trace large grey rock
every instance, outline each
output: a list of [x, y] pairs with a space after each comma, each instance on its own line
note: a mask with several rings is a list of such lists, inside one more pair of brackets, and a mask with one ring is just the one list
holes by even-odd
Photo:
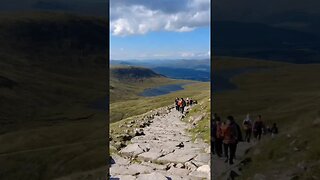
[[123, 165], [128, 165], [130, 163], [129, 159], [126, 159], [118, 155], [114, 154], [111, 156], [113, 162], [112, 163], [112, 164]]
[[136, 177], [131, 175], [120, 175], [112, 177], [111, 176], [110, 180], [136, 180]]
[[132, 164], [130, 165], [129, 165], [126, 172], [123, 172], [123, 174], [136, 175], [141, 174], [145, 174], [153, 172], [153, 168], [151, 168], [151, 167], [138, 164]]
[[120, 153], [126, 156], [130, 157], [134, 157], [146, 151], [147, 151], [147, 150], [145, 146], [137, 143], [133, 144], [130, 144], [121, 150]]
[[146, 161], [152, 161], [152, 162], [159, 158], [161, 155], [162, 157], [162, 153], [156, 152], [152, 152], [148, 151], [150, 152], [145, 152], [139, 155], [138, 154], [138, 159], [140, 159]]
[[191, 179], [197, 179], [195, 178], [202, 179], [209, 179], [209, 175], [207, 173], [196, 171], [194, 171], [190, 173], [189, 176], [193, 178]]
[[191, 172], [189, 170], [185, 169], [183, 169], [171, 167], [168, 171], [168, 173], [180, 176], [186, 176]]
[[137, 180], [168, 180], [167, 177], [162, 174], [157, 172], [152, 172], [154, 173], [146, 174], [142, 174], [138, 175]]
[[184, 163], [191, 160], [192, 159], [196, 156], [197, 156], [197, 153], [193, 151], [185, 150], [179, 150], [179, 149], [171, 153], [166, 155], [162, 157], [157, 160], [159, 162], [166, 163], [168, 162], [181, 163], [185, 164]]
[[206, 153], [202, 153], [198, 155], [197, 155], [194, 160], [200, 162], [206, 163], [210, 162], [210, 154]]
[[109, 170], [111, 175], [113, 176], [118, 175], [124, 174], [122, 173], [126, 171], [127, 171], [127, 166], [126, 166], [115, 164], [116, 165], [112, 165]]

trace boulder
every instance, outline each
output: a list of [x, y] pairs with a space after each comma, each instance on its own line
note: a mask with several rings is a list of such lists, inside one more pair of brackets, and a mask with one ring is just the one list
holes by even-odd
[[157, 172], [152, 172], [154, 173], [146, 174], [140, 174], [137, 178], [137, 180], [152, 180], [150, 179], [155, 180], [167, 180], [167, 177], [162, 174]]

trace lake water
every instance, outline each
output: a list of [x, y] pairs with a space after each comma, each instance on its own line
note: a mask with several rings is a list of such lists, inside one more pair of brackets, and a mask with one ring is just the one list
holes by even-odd
[[153, 88], [145, 89], [143, 92], [139, 94], [140, 96], [149, 97], [158, 96], [167, 94], [177, 91], [185, 89], [182, 87], [187, 84], [172, 84], [170, 85], [166, 85]]

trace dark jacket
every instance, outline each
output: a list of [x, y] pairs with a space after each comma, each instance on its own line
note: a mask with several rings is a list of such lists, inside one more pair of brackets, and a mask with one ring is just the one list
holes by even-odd
[[242, 132], [241, 133], [241, 128], [238, 124], [234, 122], [237, 128], [238, 134], [237, 132], [238, 137], [237, 138], [238, 142], [239, 142], [243, 141]]

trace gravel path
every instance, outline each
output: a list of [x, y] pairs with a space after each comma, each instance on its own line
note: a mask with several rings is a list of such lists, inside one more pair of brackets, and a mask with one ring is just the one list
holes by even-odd
[[210, 179], [210, 150], [209, 145], [200, 140], [192, 141], [190, 135], [185, 131], [189, 128], [192, 128], [190, 124], [182, 121], [183, 115], [174, 109], [170, 109], [166, 114], [155, 116], [152, 118], [150, 125], [142, 129], [140, 135], [133, 137], [130, 144], [124, 148], [120, 150], [119, 155], [111, 155], [113, 161], [110, 169], [111, 179], [131, 180], [132, 179], [142, 180], [149, 179], [155, 180], [170, 179], [174, 180], [183, 179], [190, 179], [194, 180], [201, 179]]

